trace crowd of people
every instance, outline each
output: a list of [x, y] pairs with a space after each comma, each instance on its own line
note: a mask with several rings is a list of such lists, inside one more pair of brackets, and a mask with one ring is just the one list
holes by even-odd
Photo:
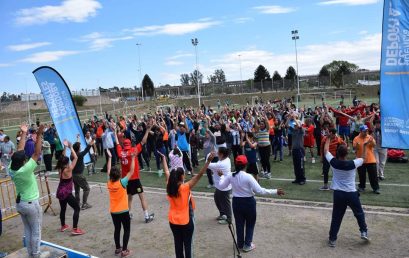
[[[60, 140], [55, 126], [37, 123], [30, 126], [22, 125], [16, 137], [17, 149], [7, 136], [0, 129], [0, 151], [2, 167], [15, 183], [18, 195], [17, 208], [21, 215], [25, 228], [27, 250], [32, 257], [40, 257], [39, 242], [41, 238], [41, 209], [38, 203], [39, 196], [34, 171], [41, 160], [47, 171], [53, 171], [52, 160], [56, 160], [60, 181], [56, 195], [61, 205], [60, 220], [62, 233], [70, 228], [64, 220], [67, 204], [74, 208], [72, 235], [81, 235], [86, 233], [78, 227], [80, 211], [93, 207], [87, 202], [90, 189], [84, 171], [87, 166], [88, 174], [100, 172], [107, 173], [111, 215], [114, 226], [115, 254], [124, 257], [129, 255], [128, 243], [133, 215], [131, 211], [133, 196], [138, 194], [146, 224], [154, 221], [154, 213], [149, 213], [140, 178], [141, 170], [152, 171], [150, 160], [154, 156], [157, 174], [165, 176], [169, 205], [169, 223], [174, 237], [176, 257], [191, 257], [191, 247], [194, 228], [194, 203], [191, 191], [203, 175], [207, 175], [209, 189], [214, 188], [214, 201], [219, 214], [217, 220], [219, 224], [229, 224], [234, 219], [237, 230], [237, 244], [241, 250], [248, 252], [254, 249], [253, 235], [256, 218], [256, 203], [253, 194], [274, 195], [284, 195], [283, 189], [264, 189], [259, 184], [260, 179], [271, 179], [276, 172], [272, 161], [281, 162], [288, 157], [293, 160], [294, 184], [303, 185], [308, 181], [304, 163], [322, 161], [323, 186], [318, 190], [334, 190], [334, 211], [329, 240], [330, 246], [335, 246], [336, 236], [347, 204], [353, 203], [352, 208], [359, 222], [362, 238], [367, 239], [367, 229], [355, 187], [355, 168], [359, 175], [358, 192], [365, 192], [367, 174], [373, 193], [380, 194], [378, 181], [385, 179], [386, 150], [382, 146], [379, 105], [354, 102], [349, 108], [342, 101], [335, 108], [324, 103], [314, 108], [296, 108], [290, 99], [264, 101], [260, 99], [254, 106], [230, 107], [229, 103], [222, 107], [219, 101], [216, 109], [202, 105], [198, 109], [184, 107], [162, 108], [152, 114], [115, 116], [106, 113], [104, 117], [94, 117], [85, 122], [77, 139]], [[105, 155], [105, 163], [101, 171], [97, 171], [94, 163]], [[88, 146], [80, 146], [80, 133], [84, 134]], [[346, 157], [352, 150], [357, 160], [347, 162]], [[334, 173], [331, 188], [328, 184], [330, 166]], [[199, 156], [203, 156], [206, 164], [199, 170]], [[91, 163], [84, 165], [84, 155], [90, 155]], [[125, 229], [121, 246], [120, 241], [121, 226]], [[347, 178], [343, 177], [341, 170], [350, 171]], [[81, 202], [80, 189], [84, 191]], [[230, 197], [231, 192], [233, 196], [232, 203]]]

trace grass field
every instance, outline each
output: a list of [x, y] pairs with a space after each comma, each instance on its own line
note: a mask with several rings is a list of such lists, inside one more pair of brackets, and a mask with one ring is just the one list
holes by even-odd
[[[332, 202], [332, 193], [329, 191], [319, 191], [318, 189], [322, 184], [321, 169], [322, 165], [318, 160], [316, 164], [312, 164], [306, 161], [306, 170], [307, 184], [301, 186], [290, 183], [294, 179], [292, 159], [286, 156], [283, 162], [277, 162], [271, 161], [272, 167], [272, 180], [261, 179], [260, 183], [263, 187], [270, 188], [283, 188], [287, 194], [282, 198], [297, 200], [321, 202]], [[387, 163], [385, 171], [386, 180], [380, 182], [381, 195], [372, 194], [372, 192], [368, 181], [366, 191], [361, 196], [361, 200], [363, 204], [377, 206], [398, 207], [409, 208], [409, 179], [408, 164], [399, 164]], [[141, 180], [144, 186], [163, 188], [165, 187], [164, 177], [159, 178], [156, 168], [156, 164], [153, 158], [150, 163], [153, 171], [141, 171]], [[212, 189], [206, 189], [208, 183], [205, 175], [194, 190], [204, 192], [210, 192], [215, 191]], [[106, 183], [106, 173], [101, 173], [88, 176], [88, 181]], [[101, 169], [105, 161], [105, 157], [100, 157], [96, 167]], [[205, 161], [200, 161], [201, 167]], [[86, 169], [83, 174], [88, 174]], [[200, 171], [198, 167], [195, 171]]]

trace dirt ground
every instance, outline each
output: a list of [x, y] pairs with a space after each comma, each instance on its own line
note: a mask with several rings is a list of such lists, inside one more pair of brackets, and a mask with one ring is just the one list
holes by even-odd
[[[331, 210], [319, 207], [309, 208], [294, 206], [288, 206], [271, 203], [258, 202], [257, 210], [258, 214], [254, 238], [256, 249], [242, 257], [409, 257], [409, 216], [402, 214], [383, 214], [367, 213], [366, 217], [371, 241], [368, 245], [359, 238], [359, 232], [357, 224], [351, 212], [347, 212], [339, 234], [336, 248], [327, 248], [327, 239], [331, 214]], [[91, 192], [89, 203], [95, 207], [81, 212], [79, 225], [87, 232], [84, 236], [72, 237], [69, 232], [62, 233], [58, 232], [59, 224], [59, 218], [48, 213], [43, 218], [43, 239], [64, 246], [100, 257], [114, 257], [113, 226], [108, 210], [108, 194], [104, 188], [94, 187]], [[131, 229], [131, 237], [129, 245], [134, 254], [130, 257], [174, 257], [173, 239], [167, 219], [167, 213], [168, 205], [164, 191], [156, 189], [145, 189], [150, 211], [155, 212], [156, 220], [150, 224], [145, 224], [139, 200], [134, 200], [134, 216]], [[210, 195], [197, 195], [196, 199], [197, 207], [195, 214], [196, 222], [194, 246], [195, 250], [195, 257], [233, 257], [233, 242], [227, 226], [218, 225], [215, 219], [217, 215], [216, 208]], [[3, 234], [0, 239], [0, 250], [11, 252], [20, 248], [23, 229], [20, 217], [3, 222]], [[72, 224], [72, 208], [67, 208], [67, 223]], [[60, 208], [56, 200], [53, 205], [54, 210], [58, 213]], [[51, 182], [52, 190], [55, 191], [56, 183]]]

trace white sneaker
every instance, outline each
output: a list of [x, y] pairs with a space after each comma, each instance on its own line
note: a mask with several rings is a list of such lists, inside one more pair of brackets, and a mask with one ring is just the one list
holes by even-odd
[[210, 185], [210, 184], [206, 186], [207, 189], [211, 189], [214, 188], [214, 185]]
[[315, 158], [312, 158], [312, 164], [315, 164], [316, 162]]
[[252, 242], [250, 246], [244, 246], [243, 249], [244, 252], [249, 252], [255, 249], [255, 246]]

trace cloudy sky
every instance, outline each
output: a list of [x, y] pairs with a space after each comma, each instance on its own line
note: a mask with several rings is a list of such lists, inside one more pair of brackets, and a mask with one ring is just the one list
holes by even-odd
[[283, 74], [289, 65], [295, 65], [294, 43], [291, 39], [291, 30], [298, 29], [300, 34], [298, 45], [300, 75], [317, 73], [322, 65], [335, 60], [348, 60], [368, 69], [379, 69], [380, 56], [383, 1], [379, 0], [239, 0], [180, 0], [176, 1], [162, 0], [141, 1], [129, 0], [65, 0], [61, 1], [31, 0], [17, 1], [5, 0], [0, 2], [0, 30], [0, 92], [40, 92], [31, 71], [40, 66], [47, 65], [56, 68], [65, 78], [71, 89], [122, 86], [128, 87], [139, 84], [138, 48], [136, 43], [140, 43], [141, 71], [150, 75], [156, 85], [165, 84], [178, 85], [181, 73], [190, 73], [195, 68], [195, 54], [190, 38], [198, 38], [199, 67], [205, 78], [216, 69], [224, 69], [228, 80], [240, 80], [240, 62], [241, 58], [243, 80], [252, 77], [256, 67], [261, 63], [272, 73], [276, 70]]

